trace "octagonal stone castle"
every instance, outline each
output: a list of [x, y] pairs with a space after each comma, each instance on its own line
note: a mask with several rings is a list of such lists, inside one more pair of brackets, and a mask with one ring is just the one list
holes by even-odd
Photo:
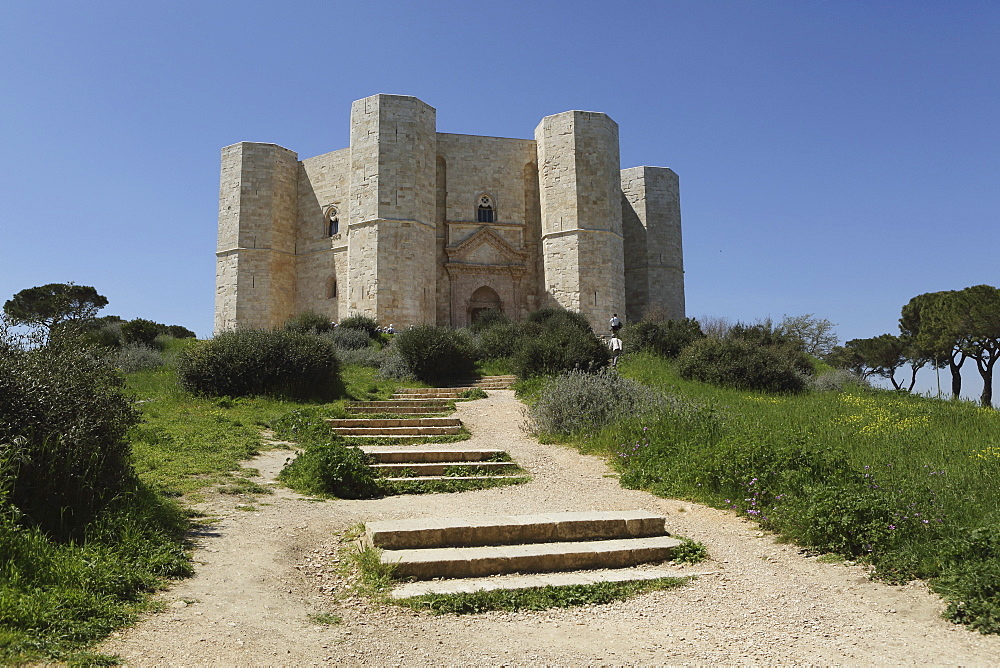
[[571, 111], [544, 117], [530, 140], [437, 133], [435, 109], [415, 97], [379, 94], [352, 103], [349, 147], [300, 161], [294, 152], [274, 144], [243, 142], [223, 148], [218, 232], [215, 330], [276, 327], [300, 312], [312, 310], [337, 321], [358, 313], [399, 328], [423, 323], [457, 327], [468, 325], [484, 309], [498, 309], [515, 321], [541, 306], [560, 306], [583, 313], [597, 332], [604, 332], [612, 312], [635, 321], [652, 309], [668, 319], [685, 317], [678, 178], [671, 169], [643, 166], [620, 170], [618, 124], [601, 112]]

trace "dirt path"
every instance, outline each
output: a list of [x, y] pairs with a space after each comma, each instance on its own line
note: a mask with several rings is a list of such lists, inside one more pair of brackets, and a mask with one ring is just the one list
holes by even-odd
[[[510, 391], [490, 391], [490, 398], [460, 405], [459, 414], [474, 436], [462, 445], [506, 448], [534, 477], [527, 485], [462, 493], [395, 497], [377, 500], [316, 502], [279, 487], [249, 511], [235, 509], [241, 500], [221, 494], [198, 507], [219, 519], [198, 539], [197, 574], [161, 595], [166, 608], [106, 642], [99, 651], [117, 654], [129, 665], [356, 665], [639, 664], [947, 664], [984, 665], [1000, 663], [1000, 636], [981, 636], [940, 619], [941, 603], [920, 584], [894, 588], [868, 581], [860, 567], [820, 563], [762, 533], [730, 513], [621, 488], [603, 461], [559, 446], [541, 445], [523, 434], [520, 405]], [[540, 612], [494, 613], [464, 616], [435, 616], [339, 595], [344, 585], [329, 568], [337, 533], [358, 522], [426, 516], [450, 516], [639, 508], [666, 514], [668, 530], [706, 543], [712, 559], [689, 569], [704, 574], [682, 589], [652, 593], [614, 604]], [[247, 464], [272, 481], [290, 453], [273, 450]], [[339, 615], [344, 622], [326, 626], [310, 621], [311, 614]]]

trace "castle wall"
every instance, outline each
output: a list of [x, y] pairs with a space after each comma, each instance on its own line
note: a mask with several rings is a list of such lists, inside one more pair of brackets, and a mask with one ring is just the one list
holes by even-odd
[[535, 131], [539, 163], [540, 201], [544, 281], [547, 297], [553, 303], [582, 312], [597, 332], [603, 332], [611, 312], [625, 313], [624, 266], [617, 124], [603, 113], [572, 111], [544, 118]]
[[[350, 189], [350, 149], [343, 149], [304, 160], [299, 163], [298, 196], [298, 219], [296, 277], [297, 288], [296, 313], [309, 310], [325, 315], [334, 322], [346, 317], [346, 300], [339, 298], [347, 287], [347, 223], [349, 219]], [[329, 206], [336, 207], [341, 224], [341, 232], [331, 237], [325, 212]]]
[[629, 320], [637, 320], [649, 313], [667, 319], [682, 319], [685, 315], [682, 243], [678, 176], [668, 168], [642, 166], [621, 170], [621, 179], [625, 249], [625, 278], [627, 289], [627, 316]]
[[295, 295], [294, 257], [297, 203], [296, 190], [298, 171], [296, 154], [277, 145], [245, 142], [223, 148], [220, 188], [219, 232], [217, 254], [216, 332], [235, 327], [270, 327], [279, 325], [294, 313]]

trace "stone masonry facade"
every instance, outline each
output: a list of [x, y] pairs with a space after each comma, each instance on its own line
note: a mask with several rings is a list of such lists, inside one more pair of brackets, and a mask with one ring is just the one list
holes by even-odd
[[292, 151], [273, 144], [242, 142], [222, 149], [218, 238], [215, 332], [236, 328], [271, 328], [304, 311], [314, 311], [337, 321], [358, 313], [398, 328], [421, 324], [463, 327], [485, 309], [497, 309], [515, 321], [541, 306], [559, 306], [583, 313], [598, 333], [605, 332], [612, 312], [634, 322], [648, 313], [675, 320], [685, 315], [678, 178], [671, 169], [643, 166], [620, 170], [617, 123], [601, 112], [570, 111], [543, 118], [530, 140], [437, 133], [434, 109], [415, 97], [378, 94], [352, 103], [349, 147], [300, 161]]

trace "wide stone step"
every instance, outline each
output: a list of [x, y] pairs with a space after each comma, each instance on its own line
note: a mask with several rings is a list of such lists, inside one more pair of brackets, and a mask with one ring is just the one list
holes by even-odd
[[369, 466], [374, 470], [389, 475], [402, 470], [412, 471], [415, 476], [444, 476], [448, 468], [455, 467], [476, 467], [480, 472], [485, 473], [494, 471], [501, 472], [516, 468], [517, 464], [513, 462], [470, 462], [464, 461], [416, 462], [388, 463], [380, 463]]
[[419, 398], [424, 397], [441, 398], [437, 395], [457, 396], [461, 394], [462, 390], [451, 388], [404, 388], [399, 390], [392, 395], [393, 398], [402, 397], [406, 397]]
[[454, 578], [486, 576], [518, 572], [526, 573], [607, 568], [619, 568], [669, 560], [674, 550], [682, 542], [668, 536], [639, 538], [471, 547], [448, 547], [428, 549], [383, 550], [380, 557], [382, 563], [395, 565], [395, 576], [425, 580], [442, 577]]
[[400, 585], [389, 594], [391, 598], [402, 599], [431, 594], [445, 595], [450, 594], [475, 593], [480, 591], [515, 590], [556, 586], [588, 585], [592, 584], [645, 581], [670, 577], [683, 578], [707, 574], [684, 572], [661, 568], [639, 568], [611, 569], [577, 572], [542, 573], [527, 575], [510, 575], [485, 578], [464, 578], [411, 582]]
[[558, 542], [659, 536], [665, 533], [665, 518], [642, 510], [627, 511], [564, 512], [528, 515], [467, 518], [423, 518], [372, 522], [367, 524], [364, 539], [367, 544], [385, 549], [415, 549], [460, 546], [491, 546], [524, 543]]
[[407, 482], [420, 483], [444, 481], [489, 481], [503, 479], [525, 479], [526, 475], [495, 475], [451, 476], [430, 476], [408, 477], [394, 477], [382, 478], [382, 480], [393, 482]]
[[411, 427], [341, 427], [333, 428], [334, 432], [344, 437], [359, 436], [371, 437], [376, 436], [392, 437], [411, 436], [455, 435], [461, 433], [461, 426], [413, 426]]
[[431, 417], [427, 418], [361, 418], [329, 419], [325, 420], [331, 427], [340, 428], [363, 427], [381, 428], [386, 427], [461, 427], [461, 420], [453, 417]]
[[451, 461], [465, 463], [486, 461], [504, 454], [503, 450], [486, 448], [461, 450], [434, 448], [423, 448], [412, 446], [399, 447], [395, 446], [360, 446], [360, 450], [372, 456], [379, 463], [397, 463], [406, 462], [417, 463], [446, 462]]
[[386, 413], [404, 415], [427, 415], [442, 414], [451, 410], [446, 406], [423, 405], [417, 406], [400, 406], [388, 407], [366, 406], [353, 406], [349, 405], [345, 407], [349, 412], [360, 415], [365, 414], [375, 414]]
[[370, 407], [388, 408], [417, 407], [431, 406], [444, 408], [449, 406], [451, 400], [446, 398], [438, 399], [431, 397], [427, 398], [378, 400], [350, 402], [346, 405], [350, 408], [357, 407], [365, 408]]

